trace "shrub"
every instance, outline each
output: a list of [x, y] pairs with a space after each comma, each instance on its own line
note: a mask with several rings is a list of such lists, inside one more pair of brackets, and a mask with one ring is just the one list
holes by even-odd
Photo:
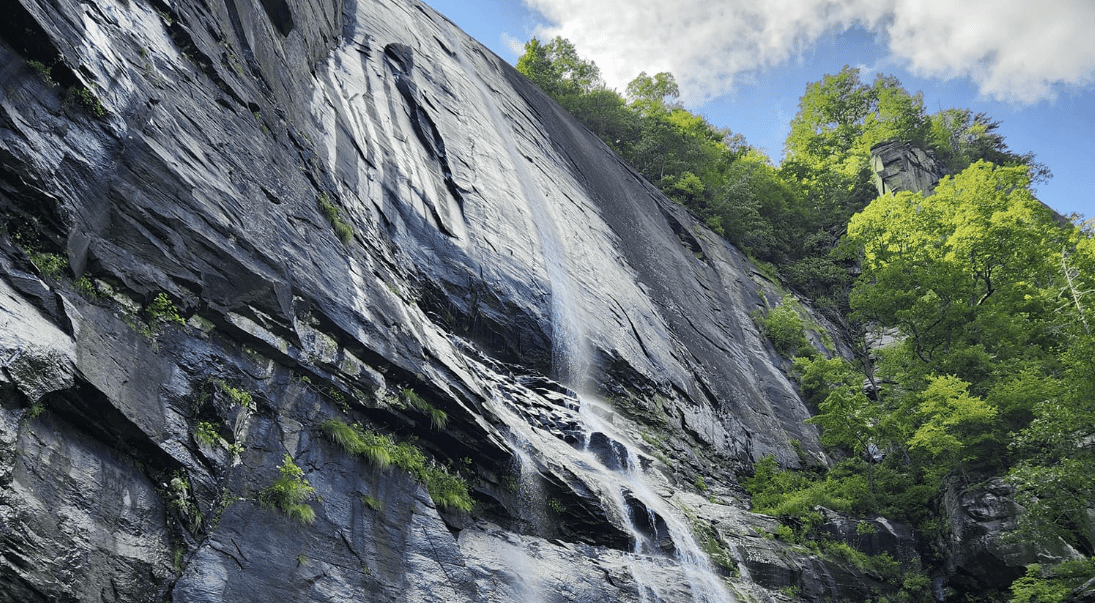
[[426, 469], [424, 483], [431, 497], [437, 505], [469, 512], [473, 507], [473, 502], [467, 488], [466, 482], [458, 476], [449, 473], [442, 467], [430, 467]]
[[805, 356], [813, 356], [816, 352], [807, 340], [803, 321], [794, 308], [790, 296], [785, 296], [780, 305], [770, 310], [767, 316], [759, 319], [760, 326], [765, 335], [771, 340], [778, 353], [784, 357]]
[[163, 493], [167, 499], [168, 506], [176, 511], [185, 523], [192, 533], [201, 527], [203, 518], [199, 509], [192, 499], [192, 490], [188, 479], [182, 471], [176, 471], [172, 477], [167, 488]]
[[795, 542], [795, 536], [794, 532], [790, 526], [782, 524], [779, 524], [776, 530], [775, 536], [779, 539], [786, 542]]
[[348, 413], [350, 408], [349, 403], [344, 393], [337, 389], [333, 385], [322, 389], [322, 393], [335, 402], [344, 413]]
[[74, 86], [69, 88], [65, 98], [65, 104], [71, 104], [75, 103], [79, 105], [85, 110], [96, 117], [102, 117], [105, 113], [100, 101], [90, 90], [82, 86]]
[[392, 465], [409, 474], [425, 486], [434, 502], [440, 506], [469, 512], [474, 505], [465, 480], [444, 468], [430, 462], [418, 447], [408, 442], [395, 443], [389, 436], [364, 430], [358, 423], [352, 426], [331, 418], [320, 425], [327, 438], [352, 454], [364, 456], [372, 465], [382, 468]]
[[436, 505], [468, 511], [472, 508], [473, 502], [467, 488], [466, 482], [458, 476], [450, 474], [446, 469], [429, 463], [420, 448], [404, 441], [392, 447], [391, 454], [393, 464], [411, 475], [425, 485]]
[[875, 556], [868, 555], [843, 542], [824, 542], [823, 547], [825, 552], [834, 557], [847, 561], [862, 571], [878, 576], [885, 580], [896, 583], [900, 576], [900, 564], [892, 556], [885, 552]]
[[36, 418], [44, 412], [45, 408], [44, 403], [40, 400], [31, 405], [31, 406], [26, 412], [24, 416], [24, 420], [31, 420]]
[[250, 408], [253, 402], [253, 398], [250, 393], [239, 388], [234, 387], [226, 383], [224, 380], [217, 379], [213, 381], [218, 389], [227, 395], [232, 402], [244, 408]]
[[55, 278], [59, 277], [68, 265], [67, 259], [59, 254], [47, 253], [42, 253], [32, 251], [28, 253], [31, 261], [45, 278]]
[[146, 308], [146, 312], [151, 320], [166, 323], [174, 323], [180, 325], [185, 325], [185, 321], [180, 315], [176, 306], [164, 292], [160, 292]]
[[52, 67], [47, 65], [40, 61], [34, 60], [30, 60], [26, 62], [38, 75], [43, 82], [49, 86], [55, 86], [56, 82], [52, 77]]
[[195, 441], [199, 443], [211, 446], [218, 445], [222, 447], [230, 454], [237, 457], [241, 455], [244, 450], [244, 446], [237, 442], [230, 442], [221, 436], [215, 424], [207, 421], [200, 421], [196, 428], [194, 434]]
[[314, 509], [305, 502], [315, 493], [315, 489], [306, 480], [302, 469], [294, 463], [291, 456], [287, 452], [283, 458], [283, 462], [279, 467], [280, 477], [270, 486], [262, 491], [259, 496], [259, 503], [268, 508], [277, 508], [283, 511], [291, 518], [302, 524], [310, 524], [314, 522], [316, 517]]
[[86, 299], [93, 301], [99, 298], [99, 293], [95, 285], [86, 275], [82, 275], [74, 281], [74, 287], [78, 293], [82, 295]]
[[804, 535], [823, 518], [815, 509], [820, 506], [842, 512], [850, 512], [857, 500], [864, 497], [867, 486], [861, 475], [836, 476], [831, 473], [823, 478], [809, 472], [786, 470], [781, 470], [773, 456], [767, 455], [755, 463], [753, 476], [742, 481], [751, 496], [751, 511], [776, 516], [799, 527], [799, 532]]
[[217, 444], [221, 439], [215, 425], [206, 421], [200, 421], [197, 426], [194, 433], [194, 437], [197, 442], [211, 446]]
[[1095, 558], [1078, 560], [1067, 561], [1048, 568], [1038, 564], [1029, 564], [1025, 575], [1015, 580], [1011, 585], [1012, 603], [1061, 603], [1076, 588], [1090, 578], [1095, 568]]

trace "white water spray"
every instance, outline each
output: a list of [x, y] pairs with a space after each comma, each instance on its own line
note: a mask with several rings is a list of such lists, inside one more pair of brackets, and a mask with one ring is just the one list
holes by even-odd
[[[585, 450], [576, 452], [586, 457], [584, 464], [598, 473], [598, 482], [606, 485], [602, 493], [606, 501], [618, 515], [634, 541], [630, 567], [642, 603], [661, 603], [674, 587], [659, 578], [659, 559], [662, 554], [656, 541], [660, 517], [673, 543], [676, 563], [685, 575], [694, 603], [720, 603], [737, 600], [726, 589], [684, 522], [677, 517], [677, 511], [651, 490], [637, 455], [623, 434], [617, 433], [611, 424], [598, 414], [606, 410], [596, 397], [579, 393], [580, 415], [586, 438]], [[573, 297], [567, 265], [566, 246], [550, 204], [518, 149], [510, 123], [504, 118], [495, 101], [494, 95], [465, 56], [461, 45], [449, 34], [458, 61], [477, 88], [513, 166], [514, 176], [524, 195], [539, 242], [549, 289], [552, 324], [552, 367], [555, 379], [581, 393], [588, 374], [584, 332], [578, 300]], [[595, 434], [601, 434], [617, 457], [610, 467], [588, 447]], [[651, 537], [637, 527], [633, 511], [636, 505], [627, 503], [628, 495], [642, 505], [647, 516], [643, 518], [655, 535]], [[524, 449], [517, 445], [524, 482], [532, 463]], [[618, 443], [622, 451], [615, 448], [613, 442]]]

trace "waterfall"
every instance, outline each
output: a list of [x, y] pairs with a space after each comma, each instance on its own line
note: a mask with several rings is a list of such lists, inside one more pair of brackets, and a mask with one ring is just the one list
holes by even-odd
[[[688, 581], [693, 601], [697, 603], [714, 603], [736, 600], [726, 589], [706, 555], [699, 546], [686, 523], [679, 518], [679, 512], [652, 490], [638, 455], [626, 436], [613, 428], [612, 424], [600, 415], [606, 410], [600, 400], [588, 394], [581, 394], [581, 416], [588, 435], [584, 451], [590, 454], [589, 443], [598, 433], [609, 442], [618, 443], [623, 450], [612, 449], [617, 456], [612, 463], [604, 464], [604, 454], [596, 455], [606, 482], [614, 484], [619, 495], [611, 501], [627, 520], [626, 526], [635, 538], [634, 557], [632, 568], [643, 601], [660, 602], [664, 585], [644, 579], [649, 568], [649, 557], [659, 553], [657, 533], [660, 519], [674, 547], [674, 557]], [[636, 526], [636, 505], [628, 505], [624, 497], [629, 494], [644, 507], [638, 511], [645, 514], [644, 520], [655, 536], [653, 541]], [[655, 598], [648, 600], [647, 593]]]
[[513, 174], [524, 195], [538, 240], [548, 281], [552, 324], [552, 367], [555, 379], [571, 387], [584, 375], [573, 352], [581, 347], [581, 337], [576, 328], [580, 321], [574, 316], [578, 306], [571, 297], [569, 278], [566, 271], [564, 242], [559, 232], [549, 204], [517, 146], [510, 123], [502, 114], [497, 105], [493, 93], [464, 54], [463, 47], [449, 31], [448, 35], [459, 63], [477, 88], [502, 143], [512, 164]]
[[[589, 371], [580, 301], [573, 295], [565, 242], [552, 206], [520, 153], [510, 124], [498, 108], [494, 95], [465, 56], [461, 45], [449, 32], [457, 60], [478, 90], [513, 166], [513, 175], [523, 193], [540, 247], [549, 289], [552, 330], [552, 370], [555, 379], [579, 393], [579, 413], [585, 437], [583, 448], [574, 452], [585, 457], [580, 463], [595, 473], [597, 482], [604, 485], [603, 502], [616, 513], [634, 541], [630, 567], [642, 603], [663, 603], [677, 585], [665, 583], [664, 572], [658, 572], [659, 561], [668, 558], [658, 542], [659, 518], [673, 544], [673, 561], [686, 576], [693, 603], [719, 603], [736, 600], [715, 572], [684, 521], [678, 518], [679, 512], [652, 491], [635, 450], [626, 434], [618, 433], [611, 424], [597, 413], [605, 413], [603, 402], [583, 391]], [[522, 482], [526, 480], [525, 472], [535, 470], [520, 441], [514, 448], [521, 462]], [[654, 534], [650, 536], [637, 526], [634, 508], [640, 505], [644, 521]], [[594, 438], [605, 442], [614, 458], [606, 458], [606, 452], [590, 449]], [[628, 502], [629, 496], [639, 504]]]
[[[510, 443], [516, 452], [519, 480], [517, 487], [522, 502], [520, 520], [530, 526], [533, 532], [545, 530], [547, 519], [543, 486], [528, 450], [530, 443], [518, 434], [511, 434]], [[540, 582], [538, 565], [525, 551], [516, 551], [509, 555], [510, 564], [519, 578], [517, 589], [522, 601], [529, 603], [538, 603], [544, 600]]]
[[516, 486], [521, 502], [519, 520], [528, 527], [530, 533], [546, 533], [549, 520], [546, 505], [547, 499], [538, 470], [531, 456], [531, 446], [521, 434], [510, 432], [509, 442], [516, 455], [518, 479]]

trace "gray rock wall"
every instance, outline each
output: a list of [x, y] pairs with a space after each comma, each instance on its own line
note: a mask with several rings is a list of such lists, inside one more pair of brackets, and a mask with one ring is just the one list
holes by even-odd
[[[692, 562], [682, 562], [689, 528], [718, 535], [719, 579], [761, 601], [774, 589], [798, 585], [825, 566], [759, 534], [771, 521], [745, 513], [736, 475], [765, 453], [797, 465], [792, 439], [813, 455], [819, 448], [806, 408], [748, 315], [776, 292], [742, 256], [657, 192], [516, 72], [424, 4], [391, 0], [302, 1], [18, 0], [0, 31], [0, 205], [6, 234], [0, 238], [0, 601], [639, 601], [645, 584], [661, 584], [663, 600], [711, 600]], [[468, 479], [477, 505], [469, 514], [437, 506], [422, 485], [400, 470], [376, 468], [332, 445], [317, 426], [329, 418], [360, 423], [421, 447], [432, 462]], [[288, 453], [314, 489], [315, 522], [306, 526], [258, 502]], [[591, 431], [573, 389], [604, 400], [600, 416], [607, 451], [637, 451], [613, 470], [592, 467], [581, 448]], [[630, 463], [649, 489], [616, 506], [612, 494]], [[812, 598], [831, 597], [865, 577], [842, 570], [844, 578], [807, 590]], [[662, 500], [641, 532], [625, 514], [641, 498]], [[448, 416], [443, 430], [431, 426], [431, 414], [399, 397], [408, 388]], [[684, 515], [677, 502], [703, 475], [711, 493]], [[750, 578], [750, 563], [769, 556], [797, 570]], [[637, 540], [649, 537], [659, 549], [637, 556]], [[248, 392], [253, 402], [243, 406], [231, 392]], [[679, 519], [692, 527], [668, 534]]]

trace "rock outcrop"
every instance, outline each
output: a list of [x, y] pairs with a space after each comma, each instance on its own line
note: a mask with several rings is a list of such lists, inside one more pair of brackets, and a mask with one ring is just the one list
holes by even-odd
[[1076, 559], [1083, 559], [1083, 555], [1057, 536], [1046, 537], [1040, 540], [1015, 538], [1014, 531], [1024, 510], [1014, 499], [1014, 487], [998, 477], [985, 483], [966, 488], [953, 484], [946, 491], [942, 504], [947, 522], [947, 535], [941, 547], [945, 552], [945, 582], [950, 586], [976, 592], [1002, 588], [1024, 574], [1029, 563], [1053, 564]]
[[[806, 600], [857, 598], [876, 587], [872, 577], [764, 537], [773, 520], [746, 513], [737, 475], [766, 453], [790, 467], [821, 454], [808, 411], [749, 314], [780, 294], [742, 256], [643, 180], [534, 86], [423, 3], [395, 0], [90, 0], [17, 0], [0, 26], [0, 273], [0, 601], [597, 601], [770, 599], [775, 588], [801, 588]], [[418, 475], [351, 456], [320, 429], [325, 420], [354, 423], [418, 448], [434, 474], [458, 475], [470, 485], [474, 509], [436, 501]], [[284, 476], [315, 489], [293, 516], [270, 503], [269, 487]]]
[[933, 154], [906, 142], [891, 140], [874, 145], [870, 150], [873, 179], [879, 195], [904, 191], [920, 192], [929, 195], [944, 173]]

